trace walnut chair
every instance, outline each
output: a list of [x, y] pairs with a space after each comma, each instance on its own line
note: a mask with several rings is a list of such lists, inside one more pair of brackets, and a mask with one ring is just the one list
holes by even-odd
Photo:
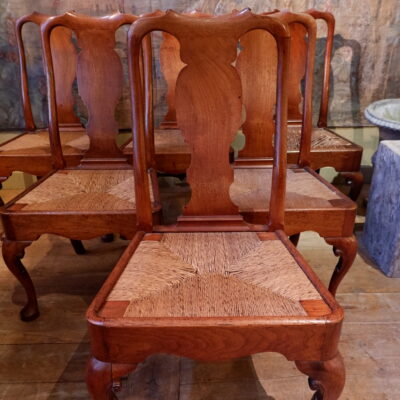
[[[0, 182], [4, 182], [14, 171], [20, 171], [39, 176], [43, 176], [52, 170], [52, 161], [48, 129], [36, 129], [33, 117], [28, 88], [28, 79], [24, 43], [22, 35], [23, 26], [27, 23], [33, 23], [40, 27], [51, 18], [51, 16], [34, 12], [17, 20], [16, 25], [16, 33], [19, 55], [21, 88], [26, 132], [8, 141], [0, 146]], [[84, 153], [89, 147], [89, 139], [84, 128], [75, 114], [73, 109], [74, 105], [72, 90], [72, 85], [76, 75], [77, 54], [71, 39], [71, 31], [59, 26], [54, 32], [51, 39], [57, 98], [57, 110], [61, 141], [65, 161], [67, 166], [75, 166], [79, 164]]]
[[[72, 239], [80, 240], [94, 238], [113, 231], [132, 239], [136, 230], [136, 202], [133, 190], [134, 180], [132, 165], [128, 163], [121, 150], [116, 144], [118, 126], [115, 117], [115, 108], [122, 93], [123, 75], [121, 60], [114, 49], [116, 30], [124, 24], [130, 24], [136, 20], [136, 16], [118, 13], [100, 18], [88, 17], [70, 13], [50, 19], [42, 25], [41, 30], [49, 95], [49, 128], [54, 168], [34, 185], [6, 205], [2, 211], [2, 220], [4, 228], [3, 255], [6, 265], [24, 287], [27, 295], [27, 302], [21, 311], [21, 319], [26, 321], [38, 318], [39, 312], [36, 294], [32, 281], [21, 261], [26, 247], [45, 233], [56, 234]], [[76, 33], [80, 50], [77, 60], [77, 77], [79, 93], [88, 109], [89, 119], [86, 129], [90, 139], [90, 145], [78, 167], [67, 168], [60, 143], [56, 95], [55, 74], [53, 63], [51, 33], [59, 27], [66, 28]], [[158, 216], [160, 209], [156, 177], [149, 167], [148, 178], [151, 182], [152, 212]], [[151, 44], [148, 38], [145, 43], [148, 51]]]
[[313, 128], [312, 141], [312, 150], [310, 160], [310, 166], [315, 170], [328, 166], [332, 167], [348, 180], [351, 186], [349, 196], [352, 200], [356, 201], [362, 189], [364, 178], [360, 170], [362, 157], [363, 148], [328, 128], [328, 123], [329, 89], [330, 87], [332, 51], [334, 39], [335, 21], [334, 15], [329, 12], [323, 12], [313, 9], [305, 11], [317, 20], [323, 20], [327, 26], [327, 38], [325, 52], [323, 82], [321, 98], [319, 118], [317, 124], [318, 128]]
[[[308, 163], [313, 170], [318, 170], [323, 167], [332, 167], [347, 179], [351, 186], [349, 197], [355, 201], [358, 197], [363, 185], [363, 176], [360, 171], [361, 161], [363, 151], [362, 147], [339, 135], [327, 127], [332, 50], [334, 37], [335, 20], [333, 14], [312, 9], [305, 12], [317, 20], [323, 20], [327, 26], [327, 37], [325, 49], [324, 68], [319, 116], [317, 127], [312, 127], [311, 146]], [[291, 66], [291, 73], [289, 85], [288, 132], [288, 163], [297, 164], [302, 140], [302, 114], [300, 105], [302, 101], [301, 83], [305, 73], [307, 52], [307, 45], [302, 36], [301, 26], [291, 28], [299, 31], [293, 38], [293, 56]], [[242, 158], [256, 157], [261, 158], [265, 157], [265, 148], [258, 146], [257, 139], [253, 139], [239, 155], [238, 164]], [[252, 122], [253, 138], [257, 131], [264, 132], [266, 128], [266, 123], [257, 125]], [[261, 41], [257, 39], [257, 43], [248, 43], [247, 46], [262, 46]], [[274, 128], [271, 120], [267, 129]], [[265, 76], [268, 76], [268, 72], [264, 71]], [[264, 102], [269, 102], [264, 97]]]
[[[22, 31], [25, 24], [32, 23], [40, 28], [51, 16], [35, 12], [18, 19], [16, 23], [16, 33], [20, 66], [21, 95], [23, 104], [23, 111], [26, 131], [20, 135], [8, 141], [0, 146], [0, 189], [3, 183], [14, 171], [20, 171], [32, 174], [38, 177], [45, 175], [52, 170], [52, 164], [49, 133], [47, 129], [37, 129], [34, 121], [29, 93], [27, 68], [24, 43]], [[74, 113], [74, 102], [72, 94], [72, 85], [76, 75], [77, 52], [71, 40], [72, 36], [70, 31], [62, 27], [58, 27], [51, 36], [56, 89], [58, 96], [57, 112], [58, 114], [61, 143], [65, 160], [67, 166], [76, 166], [89, 146], [89, 138], [79, 119]], [[79, 240], [71, 240], [74, 249], [77, 254], [85, 254], [85, 248]], [[0, 196], [0, 204], [4, 204]]]
[[[137, 156], [134, 160], [138, 231], [117, 265], [90, 306], [87, 314], [92, 354], [87, 367], [87, 385], [93, 400], [113, 399], [120, 378], [132, 371], [148, 356], [155, 353], [168, 353], [206, 361], [220, 361], [268, 351], [281, 353], [311, 379], [311, 388], [317, 391], [313, 399], [335, 400], [339, 398], [345, 381], [344, 365], [337, 346], [344, 312], [288, 239], [284, 230], [284, 208], [286, 165], [287, 85], [289, 60], [290, 34], [288, 26], [277, 18], [256, 15], [247, 10], [240, 13], [206, 19], [195, 19], [170, 11], [163, 15], [141, 18], [132, 25], [129, 34], [129, 52], [132, 104], [133, 138]], [[176, 109], [179, 126], [191, 151], [191, 163], [187, 174], [192, 190], [191, 199], [175, 226], [153, 226], [151, 202], [145, 151], [144, 115], [138, 58], [142, 39], [153, 30], [165, 31], [178, 39], [181, 45], [181, 57], [186, 66], [179, 75], [176, 85]], [[267, 30], [276, 39], [278, 51], [275, 152], [271, 189], [270, 212], [263, 225], [252, 225], [245, 222], [230, 197], [229, 190], [234, 178], [229, 159], [229, 147], [242, 122], [241, 81], [233, 63], [237, 56], [237, 42], [241, 36], [254, 29]]]
[[[343, 175], [351, 185], [349, 196], [353, 201], [357, 199], [363, 184], [363, 177], [360, 171], [362, 152], [362, 147], [339, 135], [327, 127], [332, 48], [333, 44], [335, 19], [331, 13], [314, 10], [305, 11], [316, 19], [324, 20], [328, 27], [324, 61], [324, 69], [318, 127], [313, 129], [312, 136], [310, 158], [310, 167], [315, 170], [330, 166]], [[163, 34], [163, 40], [160, 50], [160, 63], [164, 78], [167, 83], [167, 98], [168, 110], [159, 128], [155, 130], [156, 164], [160, 170], [178, 173], [184, 173], [190, 162], [190, 153], [177, 126], [174, 99], [175, 82], [180, 71], [184, 65], [179, 58], [179, 41], [167, 34]], [[305, 55], [305, 45], [300, 43], [296, 52], [297, 56], [293, 61], [299, 68], [296, 75], [290, 78], [293, 91], [289, 91], [289, 102], [288, 159], [289, 163], [296, 163], [299, 155], [301, 138], [301, 115], [299, 106], [301, 101], [300, 82], [304, 75]], [[206, 17], [210, 15], [195, 11], [189, 14], [194, 17]], [[126, 147], [126, 152], [131, 152], [131, 141]]]
[[[300, 150], [287, 171], [287, 189], [285, 211], [285, 231], [292, 236], [293, 243], [297, 244], [300, 232], [309, 231], [317, 232], [332, 246], [339, 259], [329, 286], [330, 291], [335, 294], [338, 286], [353, 263], [357, 250], [357, 242], [353, 232], [356, 213], [356, 204], [321, 177], [311, 168], [312, 116], [312, 89], [316, 34], [316, 21], [308, 14], [299, 14], [287, 12], [277, 12], [269, 15], [283, 20], [290, 25], [292, 41], [292, 52], [288, 85], [288, 113], [298, 109], [301, 98], [299, 90], [301, 80], [305, 77], [304, 95], [302, 113], [298, 112], [301, 122], [301, 137]], [[276, 63], [270, 62], [277, 57], [276, 47], [271, 36], [261, 31], [253, 31], [242, 37], [240, 43], [242, 49], [238, 57], [237, 66], [243, 85], [243, 102], [246, 109], [246, 120], [242, 128], [246, 141], [244, 149], [240, 151], [235, 163], [235, 181], [231, 188], [232, 199], [238, 206], [241, 213], [249, 223], [260, 223], [267, 218], [269, 211], [268, 207], [272, 170], [270, 164], [274, 156], [273, 133], [275, 129], [274, 113], [275, 101], [272, 96], [276, 89], [274, 78], [276, 71]], [[287, 129], [290, 133], [291, 127], [290, 123]]]

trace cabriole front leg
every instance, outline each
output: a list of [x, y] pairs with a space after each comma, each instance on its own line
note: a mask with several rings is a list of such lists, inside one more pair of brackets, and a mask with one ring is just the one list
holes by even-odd
[[88, 361], [86, 369], [86, 382], [88, 390], [93, 400], [116, 400], [115, 392], [120, 391], [120, 379], [136, 369], [137, 364], [113, 364], [97, 360], [95, 357], [91, 357]]
[[39, 311], [35, 289], [31, 279], [21, 260], [24, 256], [26, 247], [33, 243], [30, 241], [14, 241], [6, 239], [3, 239], [2, 251], [5, 264], [11, 272], [21, 284], [25, 290], [27, 297], [27, 302], [20, 312], [20, 318], [24, 321], [31, 321], [35, 319], [39, 316]]
[[357, 240], [354, 235], [347, 237], [328, 237], [323, 239], [328, 243], [333, 246], [334, 253], [339, 259], [331, 278], [329, 285], [329, 291], [335, 296], [338, 287], [352, 265], [355, 259], [357, 252], [358, 245]]
[[312, 400], [335, 400], [339, 399], [344, 387], [345, 381], [345, 369], [342, 357], [339, 352], [337, 354], [333, 359], [326, 361], [296, 361], [296, 365], [299, 370], [306, 375], [309, 376], [309, 382], [310, 388], [317, 392], [313, 395]]

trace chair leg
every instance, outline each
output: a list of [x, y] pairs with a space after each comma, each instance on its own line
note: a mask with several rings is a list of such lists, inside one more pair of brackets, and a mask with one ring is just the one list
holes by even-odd
[[338, 400], [344, 388], [345, 380], [345, 369], [342, 357], [339, 352], [333, 359], [326, 361], [296, 361], [296, 365], [299, 370], [306, 375], [309, 376], [309, 382], [310, 388], [317, 392], [313, 395], [312, 400]]
[[358, 198], [363, 186], [364, 180], [363, 174], [360, 172], [341, 172], [340, 175], [341, 175], [346, 178], [346, 179], [350, 185], [350, 191], [348, 195], [349, 198], [356, 202]]
[[113, 242], [114, 240], [114, 234], [112, 233], [108, 233], [110, 234], [106, 234], [102, 236], [101, 237], [102, 242], [107, 243]]
[[289, 239], [295, 247], [297, 247], [300, 237], [300, 233], [296, 233], [298, 234], [291, 235], [289, 238]]
[[352, 265], [357, 254], [358, 243], [356, 237], [353, 235], [348, 237], [328, 237], [323, 239], [328, 243], [333, 246], [334, 253], [339, 259], [337, 264], [332, 275], [329, 285], [329, 291], [335, 296], [338, 287]]
[[[4, 202], [2, 197], [0, 195], [0, 207], [4, 206], [5, 203]], [[3, 188], [2, 185], [1, 181], [0, 184], [0, 190]]]
[[93, 357], [91, 357], [88, 361], [86, 369], [86, 382], [88, 390], [93, 400], [112, 400], [117, 399], [114, 392], [120, 390], [120, 378], [127, 375], [136, 369], [137, 364], [113, 364], [100, 361]]
[[20, 312], [20, 317], [22, 321], [31, 321], [36, 319], [39, 315], [39, 311], [35, 289], [31, 279], [21, 260], [24, 256], [25, 248], [33, 242], [29, 241], [13, 241], [6, 239], [3, 240], [2, 251], [4, 260], [6, 265], [13, 275], [14, 275], [24, 288], [27, 296], [27, 302]]
[[74, 250], [77, 255], [82, 255], [86, 253], [85, 247], [84, 246], [82, 242], [83, 241], [71, 239], [70, 241]]

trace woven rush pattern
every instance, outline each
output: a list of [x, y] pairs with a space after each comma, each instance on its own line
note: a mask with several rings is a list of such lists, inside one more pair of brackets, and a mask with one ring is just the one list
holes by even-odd
[[302, 271], [280, 240], [261, 240], [256, 233], [173, 233], [163, 234], [161, 240], [145, 240], [141, 242], [106, 301], [129, 301], [124, 317], [196, 317], [263, 316], [302, 316], [307, 315], [300, 303], [301, 300], [321, 300], [320, 295]]
[[[271, 180], [272, 168], [234, 168], [234, 182], [230, 188], [230, 195], [233, 201], [239, 208], [241, 212], [250, 211], [264, 211], [268, 210], [271, 191]], [[333, 206], [329, 201], [340, 199], [338, 195], [309, 173], [304, 170], [297, 172], [288, 168], [287, 175], [286, 209], [304, 207], [305, 208], [328, 208]]]
[[[182, 134], [180, 130], [171, 129], [165, 130], [160, 129], [154, 131], [155, 150], [157, 154], [185, 154], [190, 153], [189, 146], [185, 142]], [[131, 152], [132, 150], [132, 140], [126, 145], [125, 149]]]
[[[351, 146], [351, 143], [338, 136], [333, 133], [322, 128], [314, 128], [312, 132], [311, 149], [336, 149]], [[288, 151], [297, 151], [300, 149], [301, 129], [301, 125], [288, 125]]]
[[[184, 139], [180, 130], [175, 129], [171, 130], [155, 130], [154, 135], [156, 154], [183, 154], [190, 153], [190, 150]], [[322, 128], [313, 128], [312, 137], [311, 149], [339, 149], [345, 147], [351, 146], [351, 143], [338, 136], [333, 133]], [[288, 125], [288, 151], [299, 151], [300, 147], [301, 131], [301, 125]], [[126, 145], [125, 149], [130, 152], [132, 151], [132, 140]]]
[[[30, 133], [22, 135], [14, 140], [1, 146], [0, 147], [0, 154], [11, 155], [49, 155], [51, 151], [48, 131], [44, 130], [33, 134]], [[79, 131], [77, 132], [63, 132], [60, 136], [64, 155], [73, 154], [81, 154], [89, 148], [89, 136], [83, 131]]]
[[[86, 211], [127, 210], [135, 210], [134, 179], [132, 170], [63, 170], [55, 173], [20, 199], [16, 204], [27, 204], [22, 210]], [[151, 196], [153, 201], [153, 194], [151, 189]]]

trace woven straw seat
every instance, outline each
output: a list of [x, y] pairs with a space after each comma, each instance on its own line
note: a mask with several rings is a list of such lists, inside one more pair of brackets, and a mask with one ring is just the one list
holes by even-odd
[[[0, 155], [12, 156], [35, 155], [45, 155], [50, 156], [51, 152], [50, 147], [49, 134], [47, 130], [42, 130], [36, 133], [29, 133], [23, 134], [1, 146], [0, 147]], [[64, 155], [77, 154], [83, 154], [89, 147], [89, 138], [84, 130], [80, 131], [63, 132], [60, 136]]]
[[114, 317], [117, 308], [119, 315], [127, 318], [146, 317], [227, 317], [328, 315], [331, 311], [288, 250], [275, 234], [271, 233], [222, 232], [217, 233], [170, 233], [146, 235], [127, 264], [117, 282], [110, 292], [99, 314], [106, 317], [111, 312]]
[[[42, 211], [46, 210], [59, 211], [96, 211], [119, 210], [135, 210], [136, 207], [133, 189], [134, 185], [133, 170], [125, 169], [127, 170], [64, 170], [58, 171], [46, 179], [39, 185], [35, 187], [17, 201], [13, 207], [27, 211]], [[153, 195], [151, 200], [154, 202]]]
[[[155, 148], [156, 154], [164, 153], [167, 154], [179, 153], [183, 154], [191, 152], [185, 142], [180, 130], [178, 129], [159, 129], [154, 131]], [[335, 133], [322, 128], [313, 128], [311, 149], [334, 149], [347, 148], [353, 144]], [[288, 125], [288, 151], [298, 151], [300, 147], [301, 131], [301, 125]], [[125, 152], [132, 153], [132, 140], [125, 147]]]
[[[353, 146], [353, 143], [338, 135], [330, 131], [325, 128], [314, 128], [312, 132], [311, 150], [323, 149], [327, 150], [330, 149], [335, 150], [346, 149], [350, 146]], [[301, 131], [301, 125], [288, 125], [288, 151], [299, 151], [300, 147]]]
[[[286, 209], [297, 209], [300, 207], [306, 209], [315, 209], [332, 207], [342, 200], [342, 196], [325, 184], [318, 180], [304, 169], [287, 169], [287, 176]], [[254, 212], [268, 210], [270, 195], [272, 168], [235, 168], [235, 180], [230, 189], [230, 194], [234, 203], [237, 204], [241, 212], [255, 211]]]

